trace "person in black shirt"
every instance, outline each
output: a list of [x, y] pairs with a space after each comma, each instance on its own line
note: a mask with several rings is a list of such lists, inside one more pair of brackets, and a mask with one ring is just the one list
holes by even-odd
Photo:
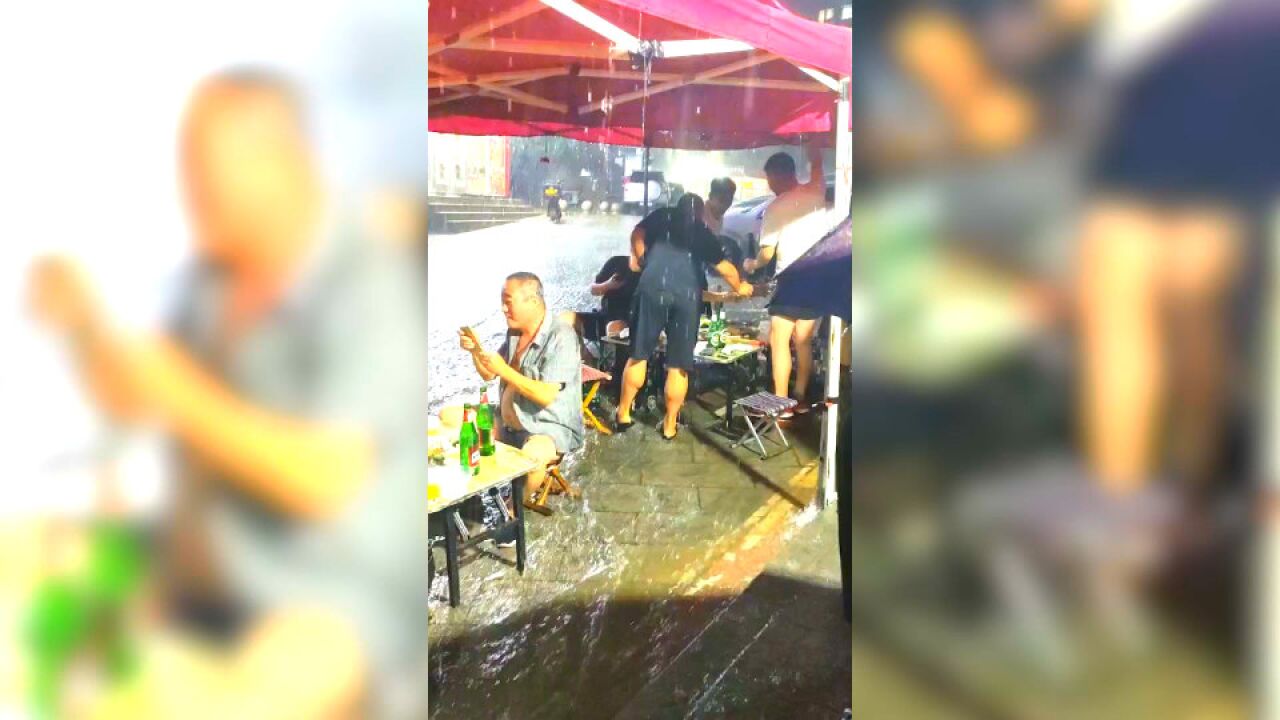
[[600, 309], [595, 311], [572, 313], [571, 323], [575, 326], [583, 339], [598, 340], [604, 335], [617, 335], [627, 326], [633, 299], [639, 279], [639, 273], [631, 270], [629, 255], [617, 255], [608, 259], [598, 272], [590, 288], [591, 295], [602, 299]]
[[631, 236], [631, 269], [641, 273], [631, 311], [631, 353], [624, 372], [624, 382], [616, 425], [623, 432], [633, 424], [630, 417], [633, 403], [644, 383], [648, 360], [658, 346], [660, 334], [665, 331], [667, 339], [666, 415], [662, 427], [663, 438], [674, 440], [677, 420], [688, 388], [688, 370], [692, 367], [706, 267], [713, 266], [740, 295], [751, 296], [752, 288], [742, 281], [737, 269], [724, 258], [721, 245], [703, 223], [704, 204], [700, 196], [690, 193], [682, 197], [674, 208], [664, 208], [654, 211], [637, 225]]

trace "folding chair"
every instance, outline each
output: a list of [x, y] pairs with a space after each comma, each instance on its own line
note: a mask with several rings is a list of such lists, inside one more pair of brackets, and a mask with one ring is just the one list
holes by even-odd
[[601, 383], [613, 380], [611, 375], [588, 365], [583, 365], [581, 369], [581, 381], [583, 385], [590, 385], [583, 398], [582, 407], [583, 416], [589, 425], [604, 435], [611, 435], [611, 432], [590, 409], [590, 405], [596, 396]]
[[762, 459], [766, 460], [770, 458], [764, 443], [764, 439], [771, 427], [776, 433], [780, 444], [787, 449], [791, 449], [779, 423], [779, 415], [795, 407], [798, 403], [795, 399], [781, 397], [762, 391], [734, 401], [734, 405], [739, 408], [748, 429], [729, 448], [734, 449], [753, 441]]
[[555, 511], [546, 505], [551, 495], [565, 494], [574, 499], [580, 498], [581, 492], [567, 482], [560, 469], [564, 455], [558, 455], [546, 468], [547, 475], [542, 484], [533, 494], [530, 500], [524, 502], [525, 508], [539, 513], [545, 516], [550, 516]]

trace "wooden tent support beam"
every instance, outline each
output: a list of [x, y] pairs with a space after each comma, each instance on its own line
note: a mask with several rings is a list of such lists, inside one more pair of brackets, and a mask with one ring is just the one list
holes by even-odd
[[[436, 68], [433, 62], [432, 70], [441, 69], [441, 77], [429, 79], [429, 88], [442, 89], [470, 85], [480, 82], [508, 84], [527, 82], [569, 74], [570, 70], [565, 67], [491, 73], [479, 75], [466, 75], [447, 68]], [[781, 90], [819, 92], [826, 92], [827, 88], [815, 82], [770, 79], [749, 77], [713, 77], [695, 81], [689, 84]], [[584, 69], [578, 72], [579, 77], [623, 81], [643, 81], [643, 72], [627, 70]], [[683, 81], [687, 77], [677, 73], [656, 73], [651, 73], [651, 80], [658, 82]]]
[[522, 40], [499, 38], [484, 38], [461, 41], [452, 45], [452, 49], [487, 52], [520, 54], [604, 60], [615, 59], [625, 59], [629, 56], [625, 51], [602, 44], [598, 45], [540, 40]]
[[545, 78], [568, 74], [569, 69], [565, 67], [557, 67], [532, 70], [514, 71], [490, 73], [479, 75], [461, 75], [432, 79], [428, 82], [431, 89], [439, 89], [479, 83], [498, 83], [503, 84], [528, 82]]
[[[728, 74], [776, 60], [778, 56], [768, 53], [758, 53], [738, 61], [704, 71], [680, 80], [672, 81], [649, 87], [647, 95], [651, 96], [689, 85], [704, 80]], [[601, 110], [605, 103], [611, 103], [613, 107], [645, 97], [646, 91], [642, 89], [581, 106], [578, 110], [579, 115]]]
[[448, 78], [465, 77], [465, 73], [459, 71], [436, 61], [428, 61], [428, 71], [442, 76]]
[[[469, 87], [465, 89], [448, 95], [442, 95], [428, 100], [428, 107], [435, 107], [455, 101], [480, 95], [484, 95], [490, 97], [500, 97], [495, 92], [489, 91], [482, 91], [478, 88], [473, 87]], [[507, 80], [505, 81], [494, 81], [491, 85], [519, 84], [520, 80]], [[502, 99], [509, 99], [503, 96]]]
[[466, 90], [457, 93], [429, 99], [428, 104], [428, 108], [436, 107], [459, 100], [477, 96], [478, 90]]
[[840, 81], [820, 71], [793, 63], [798, 68], [807, 75], [813, 78], [829, 90], [836, 93], [841, 93], [841, 87]]
[[569, 105], [553, 102], [524, 91], [513, 88], [491, 83], [478, 83], [474, 83], [483, 90], [500, 95], [507, 99], [524, 104], [565, 114], [569, 112]]
[[448, 48], [456, 46], [461, 42], [484, 36], [499, 28], [504, 27], [543, 10], [547, 7], [541, 0], [529, 0], [514, 8], [477, 22], [452, 35], [429, 42], [428, 49], [428, 57]]
[[[826, 92], [827, 88], [815, 82], [807, 81], [780, 80], [748, 77], [715, 77], [701, 80], [690, 84], [704, 85], [818, 92]], [[643, 72], [628, 70], [589, 69], [584, 68], [578, 73], [581, 77], [616, 80], [643, 81]], [[650, 76], [652, 81], [661, 82], [682, 80], [686, 77], [677, 73], [665, 73], [653, 72]]]

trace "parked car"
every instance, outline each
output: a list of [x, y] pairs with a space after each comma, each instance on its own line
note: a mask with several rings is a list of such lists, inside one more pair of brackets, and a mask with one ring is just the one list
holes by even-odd
[[610, 192], [608, 185], [603, 179], [585, 177], [580, 181], [581, 191], [572, 207], [577, 210], [586, 213], [616, 213], [621, 202], [621, 196], [616, 192]]
[[755, 258], [759, 250], [759, 239], [765, 211], [775, 196], [770, 194], [737, 202], [726, 211], [721, 234], [730, 238], [738, 244], [746, 258]]
[[[622, 204], [622, 212], [630, 214], [639, 214], [643, 212], [646, 179], [644, 171], [634, 171], [624, 182]], [[663, 171], [649, 171], [647, 179], [650, 209], [672, 205], [671, 188], [666, 181]]]

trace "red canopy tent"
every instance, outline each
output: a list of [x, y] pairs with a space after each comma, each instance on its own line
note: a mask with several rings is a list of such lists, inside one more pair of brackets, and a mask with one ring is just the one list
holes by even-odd
[[[552, 135], [611, 144], [690, 149], [734, 149], [792, 142], [797, 135], [817, 135], [829, 145], [841, 79], [851, 76], [853, 36], [848, 28], [801, 19], [772, 0], [462, 0], [438, 1], [429, 7], [430, 131], [442, 133], [521, 136]], [[645, 93], [642, 55], [652, 53], [649, 92]]]

